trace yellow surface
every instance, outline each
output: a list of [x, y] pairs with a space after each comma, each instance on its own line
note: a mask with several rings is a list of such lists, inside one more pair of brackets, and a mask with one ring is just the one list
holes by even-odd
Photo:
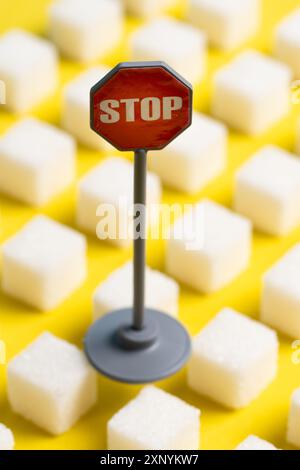
[[[280, 355], [278, 376], [274, 382], [260, 397], [244, 410], [232, 412], [198, 396], [187, 388], [184, 371], [158, 385], [202, 409], [202, 449], [232, 449], [250, 433], [256, 434], [282, 448], [289, 448], [285, 440], [286, 426], [290, 395], [293, 389], [300, 386], [300, 367], [293, 364], [291, 358], [292, 352], [291, 339], [280, 337]], [[85, 284], [60, 307], [48, 313], [39, 313], [8, 297], [0, 292], [0, 339], [5, 340], [8, 360], [21, 350], [41, 332], [47, 329], [79, 346], [91, 319], [91, 296], [95, 288], [107, 275], [130, 257], [132, 252], [115, 249], [90, 237], [88, 251], [89, 276]], [[14, 432], [18, 449], [106, 449], [106, 421], [136, 393], [139, 387], [121, 385], [99, 377], [99, 400], [97, 406], [71, 430], [62, 436], [53, 438], [21, 418], [13, 414], [7, 402], [5, 367], [0, 365], [0, 421], [9, 426]], [[254, 318], [258, 317], [262, 273], [300, 239], [300, 228], [286, 237], [277, 239], [255, 233], [252, 262], [248, 270], [228, 287], [213, 295], [203, 296], [183, 287], [180, 299], [180, 317], [192, 334], [197, 333], [222, 307], [229, 306], [237, 309]], [[227, 205], [231, 204], [234, 172], [255, 150], [266, 144], [278, 144], [290, 150], [294, 150], [296, 121], [300, 111], [300, 105], [292, 105], [290, 115], [262, 136], [252, 139], [231, 131], [230, 137], [228, 167], [225, 172], [194, 197], [187, 197], [175, 192], [164, 191], [164, 202], [189, 202], [208, 197]], [[38, 211], [73, 227], [76, 190], [76, 184], [39, 211], [34, 210], [3, 196], [0, 197], [0, 243], [12, 235]], [[46, 13], [49, 0], [0, 0], [0, 33], [17, 26], [46, 36]], [[299, 5], [299, 0], [264, 0], [263, 24], [256, 37], [241, 48], [253, 47], [266, 52], [270, 51], [274, 28], [283, 16]], [[210, 109], [211, 78], [215, 70], [241, 50], [225, 54], [209, 50], [208, 75], [196, 95], [196, 108], [206, 112]], [[34, 115], [58, 125], [60, 117], [61, 87], [54, 96], [33, 111]], [[78, 178], [105, 156], [79, 147], [78, 158]], [[148, 261], [151, 266], [162, 269], [164, 264], [164, 246], [162, 242], [149, 242]], [[61, 60], [60, 81], [62, 86], [83, 70], [80, 65]], [[0, 111], [0, 134], [20, 117]], [[125, 46], [103, 61], [111, 66], [128, 57]], [[139, 22], [128, 19], [124, 45], [130, 32]], [[178, 15], [182, 14], [183, 9], [179, 7]]]

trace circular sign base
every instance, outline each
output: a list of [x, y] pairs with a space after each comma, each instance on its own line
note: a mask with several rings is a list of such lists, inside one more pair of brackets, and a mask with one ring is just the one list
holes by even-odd
[[145, 328], [139, 331], [131, 328], [132, 320], [132, 309], [125, 309], [110, 313], [95, 322], [89, 330], [85, 339], [85, 352], [91, 365], [105, 376], [117, 381], [134, 384], [142, 384], [161, 380], [175, 373], [184, 366], [189, 357], [191, 350], [190, 336], [182, 325], [169, 315], [150, 309], [145, 310]]

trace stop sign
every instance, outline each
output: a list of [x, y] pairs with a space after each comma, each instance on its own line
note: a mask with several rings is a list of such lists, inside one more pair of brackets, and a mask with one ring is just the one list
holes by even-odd
[[192, 88], [189, 83], [163, 62], [131, 62], [118, 65], [91, 89], [91, 128], [99, 135], [119, 150], [125, 151], [141, 149], [150, 150], [158, 150], [163, 148], [187, 128], [191, 125], [192, 117]]

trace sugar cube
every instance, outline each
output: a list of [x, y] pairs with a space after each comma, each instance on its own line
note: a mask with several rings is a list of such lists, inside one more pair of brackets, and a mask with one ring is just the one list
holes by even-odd
[[214, 120], [204, 115], [194, 112], [193, 117], [193, 122], [190, 128], [173, 141], [164, 149], [158, 153], [154, 152], [149, 157], [149, 168], [159, 176], [164, 184], [177, 190], [189, 193], [194, 193], [201, 189], [224, 169], [226, 163], [227, 145], [227, 131], [226, 127]]
[[54, 308], [65, 299], [82, 284], [86, 276], [86, 240], [81, 234], [45, 216], [40, 215], [35, 217], [3, 245], [3, 274], [2, 278], [3, 290], [14, 297], [29, 304], [41, 310], [49, 310]]
[[237, 450], [247, 450], [245, 451], [254, 450], [278, 450], [275, 446], [267, 441], [260, 438], [254, 435], [249, 435], [244, 441], [240, 443], [236, 449]]
[[233, 128], [248, 134], [255, 135], [265, 131], [283, 117], [289, 111], [291, 73], [290, 69], [285, 65], [256, 51], [249, 50], [244, 52], [217, 72], [214, 78], [214, 88], [212, 104], [212, 112], [214, 116], [224, 121]]
[[171, 231], [170, 238], [167, 244], [166, 263], [167, 273], [181, 282], [201, 292], [211, 293], [225, 286], [230, 282], [248, 266], [251, 250], [252, 231], [251, 224], [247, 219], [232, 212], [224, 207], [209, 200], [204, 200], [185, 215], [176, 221]]
[[9, 429], [4, 425], [0, 423], [0, 450], [13, 450], [14, 448], [15, 443], [14, 442], [14, 437], [12, 431]]
[[130, 402], [112, 417], [108, 423], [108, 450], [195, 450], [199, 448], [200, 428], [199, 418], [200, 416], [200, 411], [176, 397], [153, 386], [145, 386], [135, 399]]
[[149, 17], [157, 15], [163, 12], [175, 4], [176, 4], [176, 0], [124, 0], [127, 11], [131, 14], [141, 17]]
[[71, 59], [86, 62], [92, 61], [104, 56], [113, 50], [117, 45], [121, 39], [123, 28], [123, 14], [121, 2], [118, 0], [59, 0], [50, 5], [49, 16], [49, 23], [50, 35], [53, 41], [64, 55]]
[[[133, 234], [133, 227], [132, 223], [133, 211], [133, 164], [123, 158], [115, 157], [109, 157], [91, 171], [80, 180], [77, 207], [77, 222], [80, 227], [86, 231], [96, 235], [100, 240], [107, 240], [120, 247], [127, 247], [131, 242]], [[148, 221], [150, 225], [157, 223], [158, 219], [160, 198], [161, 198], [161, 188], [159, 179], [151, 173], [148, 173], [147, 192], [147, 203], [149, 207], [153, 205], [148, 212], [149, 216]]]
[[249, 218], [257, 229], [273, 235], [284, 235], [300, 223], [300, 164], [299, 159], [282, 149], [272, 146], [268, 146], [263, 148], [241, 167], [237, 174], [234, 201], [235, 210]]
[[0, 140], [0, 191], [16, 198], [26, 203], [37, 206], [44, 204], [70, 184], [75, 176], [75, 161], [76, 147], [73, 138], [55, 127], [36, 119], [27, 118], [14, 125]]
[[299, 388], [293, 392], [291, 402], [288, 424], [287, 438], [288, 442], [299, 448], [300, 448], [300, 388]]
[[[93, 297], [94, 305], [94, 320], [110, 312], [131, 306], [133, 297], [133, 270], [132, 263], [129, 262], [112, 273], [96, 290]], [[178, 312], [178, 304], [179, 288], [177, 283], [172, 279], [160, 272], [146, 267], [146, 286], [145, 290], [146, 306], [169, 314], [176, 317]], [[118, 294], [116, 297], [116, 291]]]
[[276, 30], [275, 39], [274, 52], [277, 58], [288, 65], [293, 70], [295, 78], [300, 79], [300, 7], [285, 18], [281, 21]]
[[0, 78], [4, 82], [6, 91], [6, 106], [10, 111], [17, 112], [25, 112], [53, 93], [57, 84], [57, 55], [54, 46], [49, 42], [22, 30], [14, 29], [4, 34], [0, 39]]
[[260, 19], [260, 0], [227, 0], [191, 0], [188, 13], [188, 18], [192, 24], [200, 28], [206, 33], [210, 43], [215, 46], [224, 50], [235, 48], [241, 44], [255, 33], [259, 25]]
[[300, 267], [300, 244], [297, 244], [283, 257], [272, 267], [266, 273], [263, 280], [263, 287], [261, 303], [261, 320], [274, 328], [291, 337], [298, 339], [300, 336], [300, 294], [299, 289]]
[[237, 409], [247, 406], [253, 400], [268, 386], [276, 376], [277, 368], [278, 344], [276, 333], [267, 327], [231, 309], [225, 308], [193, 339], [193, 351], [188, 367], [188, 383], [191, 388], [200, 394], [204, 395], [230, 408]]
[[139, 61], [145, 61], [162, 60], [172, 67], [185, 78], [193, 83], [201, 80], [205, 71], [206, 53], [206, 40], [204, 35], [194, 27], [174, 19], [163, 17], [152, 21], [139, 29], [133, 34], [131, 42], [132, 60]]
[[90, 89], [109, 72], [109, 69], [103, 66], [97, 66], [89, 69], [70, 82], [65, 88], [63, 93], [62, 116], [62, 126], [77, 139], [79, 143], [96, 150], [106, 150], [112, 148], [107, 142], [90, 129]]
[[46, 331], [8, 363], [8, 398], [13, 411], [52, 434], [56, 435], [61, 434], [70, 429], [80, 417], [84, 414], [96, 403], [97, 394], [96, 374], [89, 365], [83, 353], [75, 346], [66, 341], [59, 338]]

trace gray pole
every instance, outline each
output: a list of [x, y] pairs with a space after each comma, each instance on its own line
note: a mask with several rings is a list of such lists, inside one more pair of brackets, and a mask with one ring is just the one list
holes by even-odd
[[133, 328], [137, 330], [142, 330], [144, 326], [145, 294], [145, 274], [146, 252], [146, 188], [147, 166], [147, 151], [141, 149], [135, 151], [134, 158], [134, 209], [135, 218], [138, 218], [140, 223], [137, 228], [135, 224], [134, 237], [134, 283], [133, 306]]
[[173, 374], [185, 364], [191, 352], [191, 343], [189, 335], [182, 325], [171, 316], [153, 309], [145, 309], [145, 271], [146, 249], [146, 187], [147, 165], [147, 150], [135, 150], [134, 165], [134, 220], [134, 269], [133, 275], [134, 279], [133, 308], [128, 308], [116, 311], [104, 316], [93, 324], [85, 339], [85, 352], [90, 363], [99, 371], [106, 376], [118, 381], [137, 384], [149, 383], [161, 380]]

